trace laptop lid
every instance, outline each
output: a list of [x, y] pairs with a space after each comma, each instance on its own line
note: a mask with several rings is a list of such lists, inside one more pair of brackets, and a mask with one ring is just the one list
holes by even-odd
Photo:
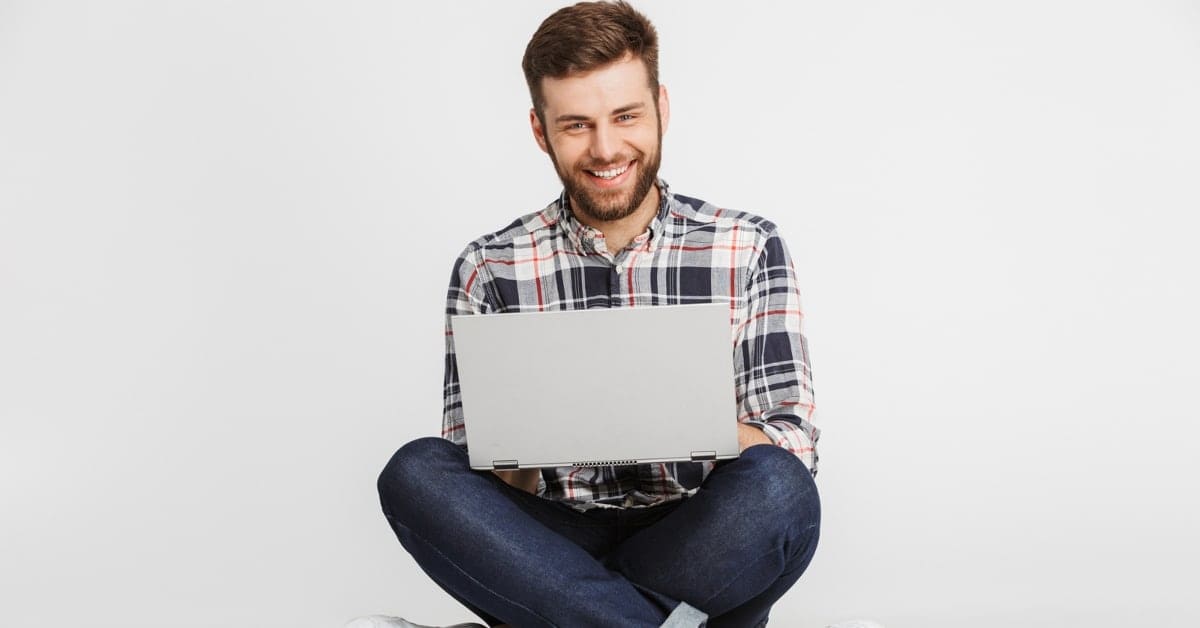
[[590, 466], [735, 458], [738, 454], [730, 308], [728, 304], [690, 305], [456, 316], [451, 319], [470, 463], [474, 469], [504, 469], [562, 466]]

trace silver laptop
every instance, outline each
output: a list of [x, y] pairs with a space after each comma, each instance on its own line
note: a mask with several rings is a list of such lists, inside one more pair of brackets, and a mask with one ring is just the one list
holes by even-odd
[[507, 469], [562, 466], [591, 466], [729, 459], [738, 455], [730, 307], [727, 303], [451, 317], [470, 463], [473, 469]]

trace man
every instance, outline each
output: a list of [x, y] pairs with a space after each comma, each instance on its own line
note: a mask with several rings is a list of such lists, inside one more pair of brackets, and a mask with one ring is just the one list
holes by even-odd
[[[731, 304], [735, 358], [740, 458], [728, 462], [482, 472], [469, 469], [452, 334], [447, 326], [444, 437], [419, 439], [401, 447], [378, 478], [383, 510], [403, 546], [437, 584], [492, 626], [763, 626], [772, 605], [796, 582], [812, 558], [818, 539], [819, 503], [812, 477], [816, 463], [811, 382], [794, 272], [785, 245], [769, 221], [674, 193], [657, 175], [671, 109], [666, 88], [658, 83], [656, 31], [647, 19], [626, 3], [588, 2], [561, 9], [545, 20], [529, 43], [522, 62], [533, 102], [529, 121], [538, 146], [549, 155], [565, 190], [548, 206], [468, 245], [454, 266], [448, 294], [447, 315], [718, 302]], [[634, 410], [615, 397], [579, 401], [610, 404], [614, 412]], [[378, 618], [359, 625], [413, 626], [404, 620]], [[587, 359], [565, 347], [565, 359]]]

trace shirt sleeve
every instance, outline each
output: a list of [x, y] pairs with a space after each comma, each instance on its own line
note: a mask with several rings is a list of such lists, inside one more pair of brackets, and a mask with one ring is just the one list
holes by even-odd
[[492, 311], [486, 299], [486, 293], [483, 260], [478, 247], [470, 246], [457, 258], [452, 271], [446, 299], [444, 386], [444, 405], [442, 437], [466, 448], [466, 440], [458, 375], [451, 322], [451, 316], [483, 314]]
[[816, 444], [820, 432], [812, 423], [815, 415], [810, 366], [806, 340], [802, 331], [803, 312], [793, 264], [783, 239], [771, 227], [755, 263], [750, 269], [746, 294], [746, 316], [736, 336], [735, 363], [736, 391], [740, 412], [739, 421], [758, 426], [772, 442], [796, 455], [815, 475], [817, 468]]

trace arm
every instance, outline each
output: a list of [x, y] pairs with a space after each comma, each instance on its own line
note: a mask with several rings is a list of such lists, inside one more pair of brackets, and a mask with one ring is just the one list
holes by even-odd
[[[445, 329], [444, 405], [442, 437], [466, 448], [467, 437], [464, 425], [458, 375], [450, 316], [484, 314], [493, 310], [489, 304], [482, 274], [484, 270], [479, 250], [469, 246], [456, 260], [447, 293]], [[501, 479], [515, 488], [537, 494], [540, 476], [539, 469], [522, 469], [511, 471], [492, 471]]]
[[447, 291], [444, 329], [445, 345], [442, 437], [462, 447], [467, 447], [451, 321], [451, 316], [482, 314], [490, 311], [478, 269], [481, 265], [478, 248], [469, 247], [460, 254], [455, 262]]
[[[747, 285], [745, 318], [736, 333], [735, 364], [736, 389], [740, 411], [739, 442], [743, 448], [757, 442], [770, 442], [795, 454], [811, 471], [816, 472], [817, 455], [815, 445], [820, 433], [812, 423], [815, 412], [807, 347], [801, 325], [803, 316], [794, 269], [785, 244], [771, 225], [755, 264], [751, 267]], [[761, 439], [746, 430], [761, 430]]]

